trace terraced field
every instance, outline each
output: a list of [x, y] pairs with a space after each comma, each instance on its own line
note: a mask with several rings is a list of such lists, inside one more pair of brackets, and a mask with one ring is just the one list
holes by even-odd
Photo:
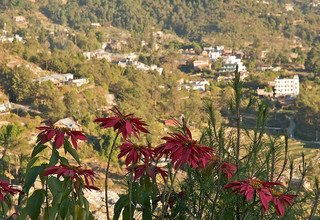
[[315, 149], [304, 147], [306, 146], [302, 143], [294, 140], [290, 140], [289, 143], [289, 154], [292, 158], [296, 158], [300, 157], [302, 152], [306, 155], [305, 156], [306, 161], [311, 160], [309, 159], [314, 159], [319, 152], [319, 149]]
[[303, 143], [297, 141], [291, 140], [289, 142], [289, 155], [290, 159], [295, 159], [295, 161], [296, 167], [300, 162], [301, 164], [301, 156], [302, 152], [304, 153], [305, 157], [305, 161], [309, 166], [310, 164], [310, 171], [309, 175], [311, 176], [318, 175], [320, 170], [320, 148], [310, 148], [306, 147]]

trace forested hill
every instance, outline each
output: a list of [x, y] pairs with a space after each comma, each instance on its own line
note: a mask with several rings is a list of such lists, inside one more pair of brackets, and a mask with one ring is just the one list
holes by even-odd
[[126, 29], [130, 31], [142, 32], [148, 30], [152, 27], [156, 27], [164, 29], [172, 30], [181, 36], [194, 40], [199, 40], [208, 35], [223, 34], [233, 37], [245, 37], [250, 41], [263, 35], [275, 33], [282, 35], [287, 38], [299, 37], [305, 42], [311, 43], [318, 35], [320, 28], [320, 4], [315, 0], [302, 0], [298, 1], [280, 0], [206, 0], [47, 0], [35, 1], [35, 4], [30, 4], [29, 0], [0, 0], [3, 9], [10, 7], [30, 7], [37, 6], [48, 17], [56, 23], [69, 26], [78, 29], [82, 29], [94, 22], [98, 22], [102, 24], [108, 24]]

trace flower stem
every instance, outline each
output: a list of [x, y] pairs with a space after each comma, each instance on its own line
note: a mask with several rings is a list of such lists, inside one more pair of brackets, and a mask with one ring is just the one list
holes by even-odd
[[[167, 189], [164, 189], [164, 196], [165, 200], [163, 202], [163, 206], [162, 210], [161, 219], [163, 220], [165, 216], [165, 213], [168, 207], [168, 203], [173, 189], [173, 184], [175, 180], [176, 176], [178, 170], [176, 170], [172, 178], [172, 172], [170, 171], [169, 175], [171, 184], [169, 189], [167, 198], [165, 198], [165, 190]], [[166, 184], [166, 186], [169, 181], [169, 177]]]
[[133, 178], [133, 174], [131, 171], [130, 176], [129, 185], [130, 183], [129, 190], [130, 190], [129, 193], [129, 212], [130, 220], [133, 215], [132, 210], [132, 184]]
[[48, 192], [48, 177], [46, 177], [45, 190], [46, 196], [45, 194], [46, 198], [46, 208], [47, 218], [50, 219], [49, 212], [49, 207]]
[[105, 176], [106, 176], [105, 179], [105, 202], [106, 208], [107, 220], [110, 220], [110, 217], [108, 203], [108, 178], [110, 166], [111, 158], [115, 145], [116, 142], [118, 138], [119, 134], [120, 133], [117, 133], [115, 139], [114, 138], [113, 142], [110, 152], [108, 156], [108, 160]]

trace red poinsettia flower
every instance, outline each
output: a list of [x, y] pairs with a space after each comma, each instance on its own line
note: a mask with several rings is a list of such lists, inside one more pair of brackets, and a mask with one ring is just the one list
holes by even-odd
[[273, 196], [273, 198], [272, 200], [274, 204], [276, 211], [278, 215], [284, 217], [285, 209], [285, 207], [292, 205], [293, 202], [296, 195], [288, 194], [282, 194], [282, 193], [277, 191], [273, 189], [270, 190]]
[[151, 164], [148, 165], [144, 164], [143, 165], [139, 165], [132, 167], [126, 168], [130, 171], [128, 172], [134, 172], [134, 180], [136, 180], [140, 178], [145, 175], [153, 179], [156, 178], [156, 175], [160, 174], [164, 181], [165, 181], [166, 178], [168, 174], [168, 172], [162, 168]]
[[102, 127], [107, 128], [113, 127], [116, 132], [121, 133], [123, 138], [126, 139], [133, 134], [136, 138], [140, 132], [149, 133], [149, 131], [144, 127], [148, 125], [140, 118], [136, 117], [132, 114], [123, 115], [117, 108], [115, 108], [112, 110], [115, 115], [110, 117], [104, 118], [99, 118], [95, 119], [95, 122], [100, 123], [101, 128]]
[[126, 155], [125, 163], [127, 167], [131, 162], [133, 166], [136, 163], [141, 160], [141, 156], [143, 155], [144, 156], [145, 164], [147, 164], [149, 163], [149, 159], [152, 155], [152, 152], [151, 148], [150, 148], [143, 146], [136, 145], [131, 142], [128, 142], [128, 141], [124, 143], [118, 148], [120, 148], [120, 152], [118, 156], [119, 159]]
[[226, 162], [222, 163], [222, 164], [220, 168], [222, 173], [223, 172], [226, 175], [228, 180], [231, 178], [232, 178], [232, 177], [237, 170], [237, 167], [233, 164]]
[[246, 197], [246, 201], [248, 201], [252, 200], [255, 194], [257, 193], [259, 197], [264, 211], [266, 212], [268, 209], [268, 205], [270, 201], [271, 201], [273, 197], [271, 193], [270, 188], [271, 186], [280, 185], [282, 185], [280, 183], [276, 182], [265, 182], [258, 179], [249, 179], [247, 180], [237, 181], [230, 183], [225, 186], [226, 189], [231, 188], [233, 189], [233, 192], [239, 192]]
[[4, 197], [9, 193], [9, 194], [13, 195], [17, 193], [24, 193], [21, 190], [17, 189], [10, 185], [7, 181], [3, 180], [0, 180], [0, 201], [4, 201]]
[[38, 140], [43, 144], [47, 142], [52, 140], [54, 137], [54, 143], [57, 149], [59, 149], [64, 143], [65, 139], [70, 137], [73, 146], [76, 150], [78, 148], [77, 141], [78, 140], [87, 140], [86, 136], [80, 131], [71, 130], [67, 128], [61, 128], [55, 127], [52, 125], [48, 126], [45, 126], [37, 127], [37, 129], [42, 131], [38, 134]]
[[186, 164], [194, 168], [199, 168], [197, 167], [205, 168], [208, 163], [212, 160], [213, 154], [213, 150], [200, 144], [195, 140], [193, 140], [190, 130], [187, 128], [185, 128], [186, 134], [182, 133], [182, 132], [170, 134], [170, 136], [161, 138], [167, 142], [157, 147], [154, 151], [156, 156], [159, 160], [163, 156], [169, 157], [171, 160], [175, 168], [181, 167], [182, 165]]
[[60, 166], [52, 166], [45, 169], [44, 176], [53, 175], [57, 175], [58, 178], [62, 176], [65, 178], [70, 178], [74, 184], [76, 190], [78, 190], [79, 186], [79, 184], [82, 184], [85, 188], [90, 189], [99, 190], [99, 188], [95, 187], [94, 184], [95, 175], [94, 171], [93, 171], [89, 169], [84, 169], [83, 170], [81, 166], [76, 167], [63, 165], [58, 165]]

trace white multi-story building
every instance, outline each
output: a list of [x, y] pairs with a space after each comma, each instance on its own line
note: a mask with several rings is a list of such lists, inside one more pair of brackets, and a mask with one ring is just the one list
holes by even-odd
[[280, 79], [279, 77], [275, 79], [275, 88], [274, 86], [275, 92], [275, 97], [286, 96], [296, 97], [299, 93], [299, 76], [295, 74], [293, 78], [286, 78]]
[[[222, 72], [234, 72], [236, 70], [236, 66], [238, 66], [238, 71], [241, 72], [245, 72], [247, 71], [246, 67], [243, 63], [240, 58], [238, 58], [235, 56], [228, 56], [224, 58], [224, 65], [221, 71]], [[230, 69], [231, 66], [233, 66], [234, 67]]]

